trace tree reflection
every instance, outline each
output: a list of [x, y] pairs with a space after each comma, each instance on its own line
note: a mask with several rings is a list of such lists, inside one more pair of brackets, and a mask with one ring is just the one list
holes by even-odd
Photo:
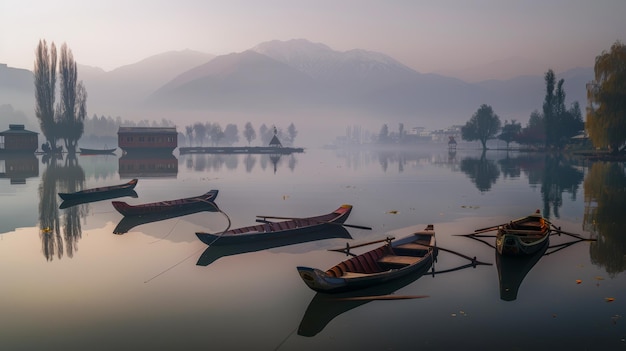
[[612, 277], [626, 269], [626, 236], [624, 232], [626, 221], [624, 214], [626, 207], [626, 175], [623, 163], [614, 163], [600, 162], [593, 164], [584, 182], [585, 202], [584, 229], [590, 232], [597, 237], [597, 241], [591, 244], [590, 251], [591, 261], [595, 264], [605, 267], [606, 272]]
[[59, 259], [63, 256], [63, 250], [62, 239], [60, 234], [59, 211], [57, 204], [57, 179], [59, 179], [60, 170], [55, 159], [48, 159], [48, 166], [42, 175], [42, 182], [39, 187], [39, 194], [40, 198], [39, 209], [39, 218], [40, 226], [42, 230], [40, 234], [42, 245], [42, 251], [47, 260], [51, 261], [56, 254]]
[[[81, 218], [85, 217], [87, 213], [86, 209], [87, 205], [80, 205], [70, 207], [65, 210], [64, 223], [64, 235], [66, 250], [68, 257], [72, 258], [74, 252], [77, 248], [77, 242], [82, 236]], [[61, 187], [63, 192], [75, 192], [83, 189], [85, 184], [85, 174], [82, 168], [77, 161], [75, 155], [68, 155], [65, 164], [63, 177], [60, 180]]]
[[256, 158], [249, 154], [247, 154], [244, 160], [244, 162], [245, 168], [247, 173], [251, 173], [256, 163]]
[[507, 152], [507, 158], [498, 161], [500, 168], [504, 176], [514, 178], [521, 176], [522, 172], [527, 175], [530, 185], [538, 185], [542, 183], [545, 158], [539, 154], [525, 154], [521, 156], [513, 158], [512, 159]]
[[460, 169], [465, 173], [481, 192], [489, 191], [494, 183], [495, 184], [500, 175], [500, 171], [496, 163], [486, 158], [486, 154], [483, 150], [480, 159], [472, 158], [466, 158], [461, 161]]
[[[251, 173], [257, 164], [258, 161], [262, 170], [265, 171], [269, 165], [272, 171], [276, 174], [287, 154], [279, 153], [275, 154], [194, 154], [186, 155], [185, 166], [190, 170], [201, 172], [213, 170], [218, 171], [225, 167], [227, 170], [235, 170], [239, 168], [240, 162], [239, 156], [243, 157], [242, 163], [247, 173]], [[287, 167], [293, 172], [297, 164], [297, 159], [294, 154], [289, 154], [287, 161]]]
[[575, 201], [578, 188], [584, 178], [584, 173], [580, 170], [573, 167], [572, 162], [561, 154], [552, 155], [552, 154], [545, 155], [545, 165], [543, 169], [543, 174], [541, 190], [543, 203], [543, 213], [545, 217], [550, 218], [552, 209], [556, 218], [559, 218], [559, 208], [563, 205], [562, 194], [566, 192], [570, 193], [572, 200]]
[[71, 258], [82, 235], [81, 223], [80, 219], [86, 216], [86, 205], [73, 206], [64, 210], [63, 227], [63, 236], [61, 236], [61, 227], [57, 198], [57, 192], [73, 192], [81, 190], [84, 186], [85, 176], [83, 169], [78, 164], [74, 154], [66, 158], [64, 166], [59, 165], [55, 160], [50, 160], [47, 168], [42, 175], [42, 182], [39, 188], [40, 199], [39, 210], [40, 225], [42, 229], [41, 237], [42, 243], [42, 252], [48, 261], [53, 260], [55, 256], [60, 259], [65, 254]]

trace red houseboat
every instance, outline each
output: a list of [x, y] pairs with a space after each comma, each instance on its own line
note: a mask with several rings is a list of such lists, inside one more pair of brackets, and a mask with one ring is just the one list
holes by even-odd
[[10, 124], [9, 129], [0, 133], [0, 152], [25, 152], [34, 153], [38, 147], [38, 133], [26, 130], [22, 124]]
[[177, 135], [176, 127], [119, 127], [118, 134], [118, 145], [125, 153], [136, 152], [172, 152], [177, 146]]

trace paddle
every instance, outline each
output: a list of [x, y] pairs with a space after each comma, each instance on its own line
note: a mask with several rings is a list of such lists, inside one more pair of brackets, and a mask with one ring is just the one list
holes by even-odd
[[347, 254], [350, 254], [349, 250], [355, 248], [366, 246], [382, 242], [390, 241], [396, 239], [393, 237], [388, 237], [384, 239], [380, 239], [351, 246], [349, 243], [346, 243], [346, 247], [345, 248], [335, 249], [328, 249], [328, 251], [341, 252], [343, 252]]
[[420, 245], [428, 247], [436, 248], [436, 249], [448, 252], [456, 255], [469, 260], [474, 264], [489, 265], [494, 265], [490, 263], [486, 263], [479, 261], [477, 261], [476, 257], [471, 258], [471, 257], [465, 255], [455, 251], [448, 249], [443, 248], [439, 246], [435, 246], [423, 243], [420, 243]]
[[470, 233], [468, 234], [455, 234], [452, 236], [458, 236], [475, 237], [496, 237], [496, 235], [480, 235], [480, 233]]
[[268, 221], [265, 221], [265, 219], [273, 219], [296, 220], [306, 220], [311, 221], [322, 224], [328, 224], [339, 225], [341, 226], [354, 228], [368, 230], [372, 230], [372, 228], [370, 227], [340, 223], [335, 222], [321, 221], [313, 219], [307, 218], [288, 217], [268, 216], [264, 216], [259, 215], [255, 216], [263, 219], [257, 219], [257, 222], [272, 223]]
[[505, 224], [501, 224], [499, 225], [494, 226], [478, 229], [475, 230], [474, 233], [485, 232], [487, 232], [492, 231]]
[[374, 300], [390, 300], [413, 299], [424, 298], [431, 297], [428, 295], [375, 295], [371, 296], [360, 296], [350, 297], [336, 298], [332, 298], [332, 300], [337, 301], [351, 301]]

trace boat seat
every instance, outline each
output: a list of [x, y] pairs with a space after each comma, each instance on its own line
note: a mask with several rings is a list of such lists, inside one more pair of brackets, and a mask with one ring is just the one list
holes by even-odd
[[407, 256], [391, 255], [386, 256], [382, 257], [378, 260], [378, 263], [391, 266], [397, 266], [401, 267], [413, 264], [423, 259], [422, 257]]
[[427, 246], [426, 246], [413, 242], [409, 243], [408, 243], [396, 246], [396, 249], [415, 250], [422, 250], [429, 251], [427, 250], [431, 247]]
[[334, 277], [345, 277], [347, 273], [351, 273], [368, 274], [381, 272], [385, 270], [376, 262], [382, 257], [389, 253], [389, 249], [387, 246], [383, 246], [377, 249], [349, 259], [340, 263], [326, 271], [326, 273]]

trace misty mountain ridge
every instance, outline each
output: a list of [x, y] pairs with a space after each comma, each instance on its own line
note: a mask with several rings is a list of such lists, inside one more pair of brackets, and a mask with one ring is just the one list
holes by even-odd
[[[79, 79], [83, 80], [87, 89], [89, 114], [121, 116], [125, 119], [170, 119], [181, 125], [197, 121], [197, 116], [213, 116], [212, 119], [236, 116], [252, 121], [270, 116], [284, 116], [298, 125], [300, 116], [314, 116], [316, 120], [325, 116], [333, 116], [333, 124], [345, 120], [344, 125], [370, 121], [379, 128], [384, 123], [391, 125], [402, 121], [407, 127], [422, 126], [433, 129], [466, 122], [482, 103], [491, 105], [502, 120], [515, 119], [525, 125], [532, 110], [540, 110], [545, 93], [544, 72], [502, 80], [488, 80], [472, 83], [460, 79], [432, 73], [426, 74], [420, 73], [384, 54], [358, 49], [341, 52], [333, 50], [326, 45], [301, 39], [285, 41], [267, 41], [243, 52], [217, 56], [187, 50], [167, 52], [108, 72], [93, 67], [79, 66]], [[585, 84], [593, 78], [593, 68], [578, 68], [557, 74], [557, 79], [565, 78], [566, 103], [576, 100], [584, 107], [586, 100]], [[27, 80], [7, 82], [0, 80], [0, 88], [26, 93], [20, 86], [30, 85], [29, 98], [33, 102], [32, 73]], [[1, 96], [0, 103], [12, 103]], [[12, 69], [0, 66], [0, 76], [3, 69]], [[192, 115], [195, 120], [184, 119]]]

